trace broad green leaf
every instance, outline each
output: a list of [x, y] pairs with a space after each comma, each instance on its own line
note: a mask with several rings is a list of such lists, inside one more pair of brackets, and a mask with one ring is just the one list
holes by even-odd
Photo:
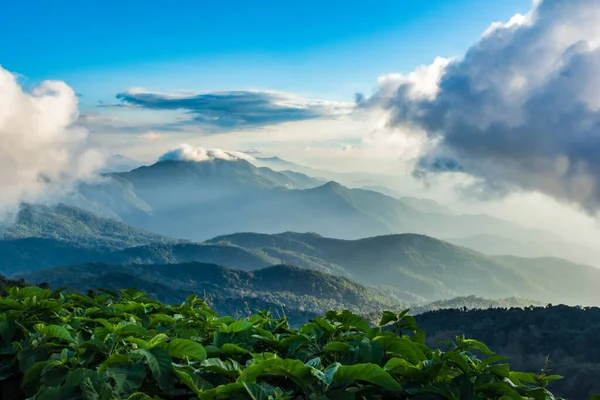
[[256, 362], [245, 369], [240, 376], [238, 381], [243, 382], [254, 383], [258, 377], [264, 374], [276, 375], [290, 379], [295, 382], [301, 387], [309, 386], [313, 378], [312, 368], [307, 366], [299, 360], [289, 359], [274, 358], [268, 360]]
[[172, 386], [173, 382], [172, 367], [172, 360], [170, 355], [164, 350], [160, 348], [154, 348], [149, 350], [143, 349], [138, 350], [146, 359], [147, 364], [154, 378], [162, 389], [165, 390]]
[[361, 342], [358, 347], [359, 351], [360, 358], [363, 363], [367, 363], [380, 364], [385, 355], [383, 347], [381, 343], [382, 342], [375, 341], [371, 342]]
[[326, 332], [330, 333], [334, 332], [335, 328], [332, 324], [331, 324], [324, 318], [315, 318], [311, 321]]
[[0, 298], [0, 306], [2, 306], [6, 308], [17, 310], [19, 310], [23, 309], [23, 306], [20, 302], [13, 299], [7, 298]]
[[510, 372], [511, 374], [510, 368], [508, 364], [502, 364], [500, 365], [496, 365], [489, 367], [489, 370], [498, 375], [503, 377], [504, 378], [509, 378], [510, 380]]
[[381, 343], [385, 351], [393, 354], [394, 356], [404, 358], [416, 365], [420, 362], [426, 359], [426, 357], [419, 344], [413, 342], [409, 339], [404, 337], [390, 336], [379, 336], [373, 340]]
[[124, 338], [123, 341], [126, 342], [134, 344], [139, 348], [144, 349], [149, 349], [149, 343], [142, 339], [133, 337], [126, 337], [128, 338]]
[[114, 353], [98, 367], [98, 371], [101, 372], [105, 371], [108, 368], [114, 364], [124, 364], [129, 363], [130, 359], [130, 357], [129, 356], [117, 353]]
[[489, 365], [508, 360], [508, 357], [495, 355], [495, 356], [490, 357], [483, 360], [478, 364], [478, 370], [482, 370]]
[[324, 352], [325, 351], [338, 352], [344, 352], [352, 348], [353, 347], [347, 344], [347, 343], [336, 341], [329, 343], [323, 347]]
[[143, 326], [135, 324], [128, 324], [123, 326], [117, 327], [114, 331], [115, 334], [121, 337], [126, 337], [130, 336], [135, 337], [144, 337], [148, 336], [148, 332]]
[[20, 288], [18, 292], [18, 297], [22, 298], [24, 297], [28, 297], [47, 298], [51, 293], [51, 291], [47, 289], [40, 288], [36, 286], [30, 286], [28, 287]]
[[13, 322], [6, 319], [1, 319], [0, 322], [0, 338], [6, 343], [10, 343], [12, 340], [15, 334], [17, 327], [17, 325]]
[[242, 396], [248, 394], [242, 382], [236, 382], [234, 383], [230, 383], [218, 386], [218, 387], [205, 391], [199, 396], [201, 400], [226, 399], [242, 399], [248, 397]]
[[81, 384], [81, 391], [83, 395], [83, 400], [111, 400], [112, 396], [112, 391], [110, 386], [104, 382], [94, 382], [89, 378], [85, 378]]
[[48, 355], [40, 349], [25, 348], [17, 354], [17, 359], [19, 364], [19, 368], [22, 373], [26, 373], [34, 364], [48, 359]]
[[217, 358], [211, 358], [204, 360], [201, 364], [201, 371], [211, 372], [231, 377], [235, 377], [240, 374], [240, 370], [233, 366], [231, 362], [225, 362]]
[[547, 375], [549, 376], [545, 376], [542, 378], [546, 381], [551, 381], [563, 379], [564, 377], [560, 375]]
[[122, 366], [118, 367], [111, 367], [106, 370], [106, 374], [114, 379], [115, 383], [115, 391], [119, 393], [132, 393], [140, 388], [146, 376], [146, 369], [144, 363], [140, 361], [132, 365], [125, 367]]
[[198, 361], [202, 361], [206, 359], [207, 355], [206, 351], [202, 345], [198, 343], [188, 339], [179, 339], [177, 338], [170, 341], [167, 347], [167, 351], [170, 356], [175, 358], [184, 359], [188, 358], [193, 359]]
[[485, 344], [479, 341], [472, 339], [466, 339], [462, 342], [466, 345], [471, 349], [474, 349], [479, 351], [487, 355], [494, 355], [495, 353], [490, 350]]
[[523, 383], [535, 383], [536, 381], [537, 375], [534, 373], [523, 372], [519, 372], [511, 371], [509, 377], [510, 380], [517, 385], [523, 385]]
[[196, 395], [200, 396], [202, 392], [202, 390], [196, 386], [196, 385], [194, 381], [188, 372], [175, 368], [173, 368], [173, 370], [178, 379], [191, 389]]
[[45, 335], [49, 337], [61, 339], [69, 342], [73, 342], [74, 340], [69, 331], [65, 328], [61, 326], [57, 325], [52, 325], [36, 324], [34, 327], [35, 330], [41, 334]]
[[235, 344], [230, 343], [226, 343], [220, 349], [223, 354], [229, 355], [246, 354], [250, 354], [250, 351], [247, 350]]
[[468, 373], [468, 372], [470, 368], [468, 362], [464, 356], [460, 354], [453, 351], [454, 352], [449, 352], [445, 353], [443, 359], [453, 361], [464, 373]]
[[327, 386], [331, 385], [334, 379], [335, 374], [341, 365], [341, 364], [336, 362], [330, 365], [323, 371], [321, 371], [315, 368], [314, 367], [312, 371], [313, 375]]
[[108, 320], [101, 318], [94, 318], [96, 319], [92, 319], [92, 321], [97, 322], [101, 324], [112, 333], [115, 329], [114, 325], [109, 322]]
[[279, 388], [274, 387], [270, 385], [264, 384], [251, 384], [246, 382], [242, 382], [248, 394], [252, 400], [269, 400], [277, 398], [280, 398], [276, 397], [284, 392]]
[[172, 317], [168, 315], [164, 314], [155, 314], [151, 316], [151, 320], [153, 324], [159, 323], [163, 324], [170, 325], [176, 322], [176, 320]]
[[75, 341], [74, 340], [70, 332], [65, 328], [61, 326], [55, 325], [48, 325], [45, 330], [45, 334], [51, 337], [57, 338], [71, 342]]
[[507, 385], [503, 383], [490, 383], [488, 384], [482, 385], [476, 388], [475, 389], [477, 393], [484, 398], [502, 398], [518, 400], [522, 400], [522, 397], [513, 389]]
[[384, 326], [391, 322], [394, 322], [398, 320], [398, 318], [397, 314], [389, 311], [383, 311], [381, 320], [380, 321], [379, 326]]
[[79, 400], [83, 399], [80, 387], [64, 386], [58, 387], [43, 388], [35, 395], [35, 400]]
[[331, 311], [327, 313], [327, 316], [331, 321], [341, 323], [345, 327], [354, 327], [360, 331], [365, 332], [371, 328], [371, 326], [367, 320], [359, 316], [354, 314], [347, 310], [345, 310], [340, 313], [331, 312]]
[[227, 326], [226, 332], [236, 333], [237, 332], [241, 332], [245, 330], [250, 329], [253, 325], [251, 322], [243, 320], [239, 320], [234, 322]]
[[335, 381], [362, 381], [371, 383], [385, 388], [392, 391], [397, 392], [401, 391], [402, 389], [401, 385], [387, 372], [379, 366], [374, 364], [358, 364], [354, 365], [341, 365], [335, 373], [334, 378]]
[[322, 362], [321, 358], [317, 357], [315, 357], [306, 362], [305, 365], [310, 367], [317, 368], [321, 368], [322, 364]]
[[147, 342], [149, 348], [152, 348], [157, 346], [160, 344], [165, 342], [169, 340], [169, 337], [165, 334], [162, 333], [155, 335], [152, 339]]
[[[29, 368], [25, 372], [21, 381], [21, 387], [24, 389], [38, 387], [39, 383], [42, 372], [47, 365], [53, 362], [53, 360], [48, 360], [44, 361], [41, 361], [34, 364]], [[32, 392], [35, 393], [35, 390]]]
[[401, 358], [392, 358], [385, 364], [384, 369], [390, 373], [409, 377], [414, 375], [420, 372], [419, 368], [414, 365], [405, 359]]

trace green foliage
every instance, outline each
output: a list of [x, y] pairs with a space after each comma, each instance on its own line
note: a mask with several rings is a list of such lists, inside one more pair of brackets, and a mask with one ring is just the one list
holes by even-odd
[[[600, 392], [600, 344], [598, 340], [600, 333], [600, 307], [572, 307], [561, 305], [553, 306], [549, 305], [545, 307], [501, 308], [481, 310], [441, 310], [429, 312], [415, 316], [417, 323], [428, 333], [427, 344], [432, 345], [462, 335], [478, 338], [496, 351], [510, 358], [511, 367], [521, 371], [544, 371], [549, 389], [556, 395], [566, 397], [573, 400], [587, 400], [592, 395]], [[531, 379], [531, 375], [520, 375], [512, 372], [512, 377], [526, 381]], [[564, 377], [564, 379], [554, 380], [556, 374]]]
[[286, 318], [274, 318], [267, 312], [260, 312], [241, 319], [218, 315], [201, 300], [192, 295], [180, 305], [168, 305], [149, 299], [137, 290], [106, 291], [88, 296], [34, 287], [12, 287], [0, 301], [0, 397], [14, 399], [193, 399], [409, 399], [497, 399], [512, 398], [553, 399], [545, 387], [547, 382], [559, 377], [515, 372], [481, 342], [458, 336], [448, 350], [431, 349], [426, 345], [423, 332], [416, 326], [414, 318], [403, 313], [385, 313], [381, 326], [373, 327], [363, 318], [346, 311], [331, 311], [296, 329], [291, 329]]

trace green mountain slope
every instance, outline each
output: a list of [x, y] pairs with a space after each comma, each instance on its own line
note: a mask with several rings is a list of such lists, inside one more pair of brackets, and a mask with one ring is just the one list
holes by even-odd
[[273, 235], [245, 233], [217, 237], [208, 242], [215, 243], [227, 243], [268, 252], [270, 248], [301, 253], [339, 266], [349, 273], [352, 278], [362, 283], [372, 285], [385, 285], [432, 301], [450, 297], [474, 295], [489, 298], [520, 296], [546, 301], [565, 301], [576, 304], [600, 304], [600, 294], [594, 288], [594, 283], [600, 282], [600, 270], [593, 267], [576, 264], [560, 259], [526, 259], [515, 257], [491, 257], [426, 236], [409, 234], [381, 236], [357, 240], [346, 240], [326, 238], [316, 234], [288, 233]]
[[204, 263], [192, 263], [157, 265], [123, 265], [92, 263], [45, 269], [19, 276], [32, 283], [46, 282], [52, 287], [68, 286], [73, 289], [84, 290], [93, 282], [96, 287], [121, 288], [135, 287], [163, 301], [172, 302], [182, 302], [185, 293], [195, 293], [209, 298], [224, 299], [230, 298], [239, 301], [259, 301], [285, 307], [291, 310], [321, 312], [330, 308], [341, 309], [350, 309], [360, 312], [376, 312], [385, 309], [401, 309], [401, 302], [399, 298], [374, 288], [363, 286], [346, 278], [285, 265], [272, 266], [254, 271], [245, 271]]
[[[247, 249], [230, 245], [186, 243], [180, 243], [178, 244], [154, 244], [145, 246], [130, 248], [113, 254], [114, 258], [119, 260], [121, 263], [132, 264], [167, 264], [193, 262], [200, 262], [247, 270], [253, 270], [273, 265], [279, 263], [279, 259], [271, 257], [262, 251], [253, 249]], [[92, 258], [87, 261], [95, 261]]]
[[32, 237], [59, 240], [75, 244], [79, 247], [97, 247], [113, 249], [119, 249], [159, 242], [174, 242], [175, 240], [142, 230], [110, 218], [105, 218], [82, 209], [62, 204], [52, 207], [36, 205], [23, 205], [18, 213], [14, 222], [0, 228], [0, 239], [6, 240], [28, 238]]
[[100, 261], [109, 261], [110, 258], [105, 251], [96, 249], [77, 247], [67, 242], [49, 239], [39, 238], [23, 238], [25, 239], [5, 240], [0, 240], [0, 274], [9, 275], [62, 265], [74, 264], [93, 260]]

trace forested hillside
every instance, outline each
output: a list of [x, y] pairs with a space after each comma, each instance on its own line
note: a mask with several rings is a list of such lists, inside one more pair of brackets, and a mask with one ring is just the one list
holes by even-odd
[[481, 310], [462, 310], [450, 309], [426, 312], [416, 316], [417, 323], [428, 332], [428, 344], [433, 345], [443, 341], [452, 340], [455, 336], [464, 334], [482, 341], [495, 351], [510, 357], [509, 361], [513, 367], [522, 370], [535, 372], [545, 368], [552, 373], [566, 377], [553, 383], [551, 387], [554, 393], [572, 399], [587, 399], [592, 395], [600, 392], [600, 341], [600, 309], [562, 306], [512, 308], [496, 308]]
[[[193, 243], [158, 237], [159, 242], [143, 243], [139, 246], [127, 247], [127, 243], [150, 241], [153, 236], [143, 231], [132, 231], [140, 236], [123, 237], [128, 231], [111, 225], [105, 231], [91, 224], [82, 244], [78, 244], [75, 239], [59, 239], [29, 238], [0, 241], [0, 248], [4, 256], [0, 263], [0, 272], [8, 276], [30, 274], [39, 269], [97, 262], [114, 265], [147, 264], [173, 264], [172, 269], [177, 270], [177, 264], [196, 262], [218, 265], [248, 271], [284, 264], [349, 278], [359, 284], [371, 286], [394, 293], [404, 303], [422, 303], [472, 295], [487, 298], [524, 297], [544, 303], [561, 302], [568, 304], [600, 305], [600, 296], [595, 283], [600, 280], [600, 269], [555, 258], [530, 259], [510, 256], [489, 256], [424, 235], [406, 234], [380, 236], [356, 240], [332, 239], [315, 234], [290, 232], [272, 235], [253, 233], [242, 233], [217, 237], [203, 243]], [[109, 243], [101, 238], [115, 230], [115, 238]], [[29, 276], [33, 283], [40, 281], [34, 274]], [[103, 226], [109, 223], [99, 218]], [[92, 246], [94, 240], [98, 240], [98, 246]]]

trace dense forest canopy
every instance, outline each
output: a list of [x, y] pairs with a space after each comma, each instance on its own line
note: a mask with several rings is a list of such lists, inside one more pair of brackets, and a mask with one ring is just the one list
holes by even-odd
[[[417, 323], [429, 333], [428, 342], [431, 345], [440, 341], [449, 340], [459, 333], [481, 340], [497, 352], [510, 356], [511, 366], [519, 370], [538, 371], [545, 367], [566, 378], [552, 383], [552, 389], [555, 394], [574, 399], [585, 399], [596, 393], [600, 393], [600, 344], [597, 340], [600, 336], [600, 308], [592, 307], [572, 307], [561, 305], [548, 307], [504, 308], [496, 308], [481, 310], [462, 310], [450, 309], [426, 312], [416, 316]], [[549, 368], [546, 361], [550, 362]]]

